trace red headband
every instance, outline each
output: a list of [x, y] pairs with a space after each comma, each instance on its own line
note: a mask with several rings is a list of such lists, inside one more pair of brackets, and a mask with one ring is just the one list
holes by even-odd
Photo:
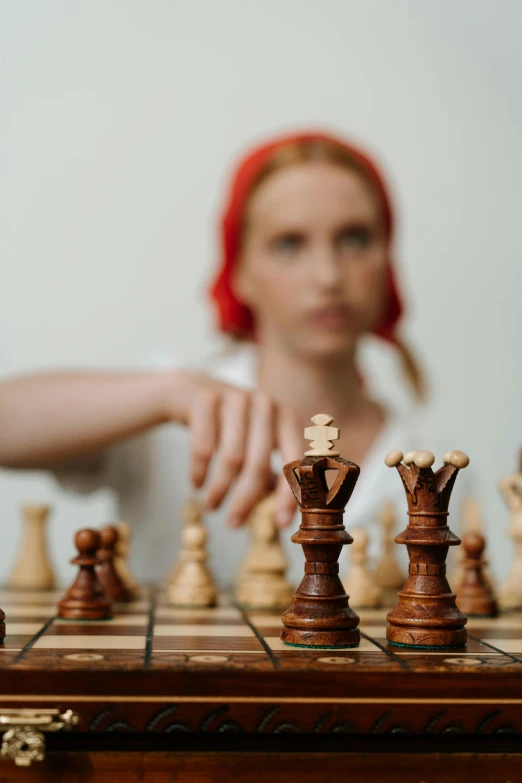
[[[383, 178], [373, 163], [357, 149], [332, 136], [318, 133], [310, 133], [285, 136], [259, 147], [241, 161], [234, 174], [221, 225], [222, 259], [220, 268], [210, 290], [211, 297], [217, 309], [219, 330], [252, 338], [254, 330], [254, 318], [250, 309], [237, 298], [232, 286], [232, 274], [238, 255], [245, 209], [255, 183], [274, 153], [285, 146], [316, 141], [325, 142], [345, 150], [359, 163], [381, 196], [384, 213], [384, 225], [389, 248], [393, 230], [393, 217], [390, 199]], [[387, 264], [387, 306], [381, 323], [373, 330], [375, 334], [392, 343], [396, 343], [395, 328], [403, 309], [396, 282], [391, 258], [388, 253]]]

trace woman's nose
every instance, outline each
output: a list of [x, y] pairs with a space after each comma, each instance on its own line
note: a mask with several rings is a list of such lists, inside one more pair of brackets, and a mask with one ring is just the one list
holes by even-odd
[[334, 288], [338, 286], [341, 280], [341, 266], [338, 254], [333, 246], [324, 244], [314, 248], [310, 258], [310, 274], [316, 284], [326, 288]]

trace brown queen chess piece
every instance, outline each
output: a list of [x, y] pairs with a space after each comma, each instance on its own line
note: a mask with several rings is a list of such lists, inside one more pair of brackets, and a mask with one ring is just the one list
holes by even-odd
[[[313, 441], [303, 460], [291, 462], [284, 466], [284, 474], [300, 506], [302, 520], [300, 528], [292, 537], [293, 542], [302, 545], [306, 560], [304, 576], [294, 596], [294, 602], [282, 616], [283, 628], [281, 634], [282, 641], [290, 645], [312, 647], [337, 648], [358, 646], [360, 640], [359, 617], [349, 605], [349, 599], [340, 580], [338, 559], [344, 545], [352, 543], [353, 539], [345, 529], [343, 522], [344, 509], [354, 489], [360, 470], [357, 465], [342, 458], [332, 448], [332, 441], [339, 438], [339, 429], [331, 426], [333, 419], [324, 413], [311, 418], [316, 426], [305, 429], [305, 437]], [[327, 471], [336, 471], [337, 475], [331, 487], [327, 483]]]
[[454, 451], [444, 454], [444, 466], [434, 473], [431, 468], [435, 460], [434, 455], [428, 451], [410, 452], [404, 456], [399, 450], [388, 453], [385, 462], [387, 466], [397, 468], [405, 488], [408, 504], [409, 523], [407, 528], [395, 538], [395, 543], [406, 544], [410, 561], [409, 573], [402, 591], [398, 592], [399, 603], [387, 616], [387, 640], [392, 645], [420, 648], [448, 648], [465, 646], [467, 639], [466, 618], [455, 605], [456, 595], [452, 593], [446, 577], [446, 560], [449, 546], [460, 545], [460, 539], [450, 531], [447, 522], [449, 501], [458, 471], [469, 464], [469, 458], [463, 452]]

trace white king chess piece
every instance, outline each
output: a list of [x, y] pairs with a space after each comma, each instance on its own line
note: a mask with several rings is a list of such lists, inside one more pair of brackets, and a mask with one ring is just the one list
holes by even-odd
[[330, 426], [334, 418], [327, 414], [317, 414], [311, 419], [316, 426], [305, 428], [304, 432], [305, 438], [311, 441], [310, 445], [312, 448], [305, 452], [305, 456], [339, 456], [339, 452], [333, 450], [333, 441], [338, 440], [340, 436], [339, 428]]

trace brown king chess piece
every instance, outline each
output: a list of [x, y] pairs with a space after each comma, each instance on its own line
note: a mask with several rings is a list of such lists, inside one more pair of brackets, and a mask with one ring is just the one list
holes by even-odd
[[100, 546], [97, 552], [99, 564], [96, 569], [99, 580], [107, 596], [113, 601], [118, 603], [131, 601], [133, 597], [131, 592], [127, 589], [116, 568], [114, 562], [116, 555], [116, 548], [119, 534], [116, 526], [107, 526], [100, 530]]
[[70, 563], [80, 566], [79, 572], [74, 582], [58, 605], [58, 616], [63, 619], [80, 620], [97, 620], [108, 619], [112, 618], [111, 602], [104, 592], [96, 574], [95, 567], [99, 562], [96, 554], [100, 544], [100, 533], [96, 530], [87, 528], [78, 531], [75, 537], [75, 545], [79, 553]]
[[[311, 418], [316, 426], [305, 429], [305, 438], [313, 441], [303, 460], [289, 463], [284, 466], [284, 474], [299, 504], [302, 516], [300, 528], [292, 537], [291, 541], [302, 546], [305, 557], [305, 574], [294, 596], [294, 601], [281, 617], [283, 628], [281, 634], [282, 641], [289, 645], [311, 647], [338, 648], [358, 646], [360, 640], [359, 617], [349, 605], [349, 599], [340, 580], [338, 559], [344, 545], [351, 544], [353, 540], [344, 527], [343, 520], [344, 509], [354, 489], [360, 470], [357, 465], [342, 458], [332, 448], [332, 441], [339, 438], [339, 429], [331, 426], [333, 419], [324, 413]], [[330, 489], [327, 482], [327, 471], [335, 471], [337, 475]]]
[[399, 603], [387, 616], [387, 641], [393, 645], [418, 648], [448, 648], [465, 646], [467, 639], [466, 618], [457, 607], [446, 576], [446, 560], [449, 546], [460, 545], [460, 539], [450, 531], [447, 522], [449, 501], [458, 471], [469, 464], [469, 458], [461, 451], [446, 452], [443, 459], [444, 465], [434, 473], [431, 467], [436, 459], [430, 451], [410, 452], [403, 456], [401, 451], [392, 451], [384, 458], [387, 466], [397, 468], [405, 488], [408, 505], [409, 523], [407, 528], [395, 538], [395, 542], [407, 546], [409, 561], [409, 574], [402, 590], [398, 593]]
[[468, 616], [495, 617], [498, 613], [498, 607], [490, 585], [485, 575], [484, 570], [486, 563], [483, 554], [485, 547], [485, 538], [480, 533], [468, 532], [463, 536], [462, 543], [465, 554], [462, 564], [463, 578], [457, 588], [457, 607]]

